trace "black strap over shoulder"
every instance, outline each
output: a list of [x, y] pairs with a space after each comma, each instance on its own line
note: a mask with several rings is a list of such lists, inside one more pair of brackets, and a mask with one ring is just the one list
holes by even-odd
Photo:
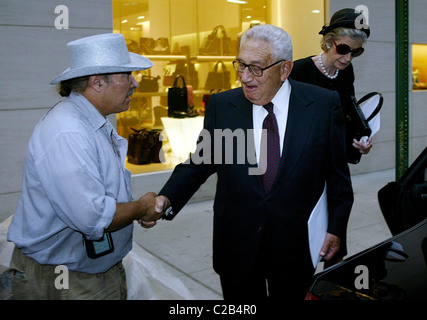
[[367, 94], [357, 101], [357, 103], [359, 106], [364, 102], [374, 97], [375, 96], [379, 95], [379, 100], [378, 104], [372, 113], [372, 114], [367, 117], [366, 120], [367, 121], [369, 122], [375, 115], [377, 115], [381, 108], [383, 104], [383, 98], [381, 94], [381, 93], [376, 92], [372, 92]]

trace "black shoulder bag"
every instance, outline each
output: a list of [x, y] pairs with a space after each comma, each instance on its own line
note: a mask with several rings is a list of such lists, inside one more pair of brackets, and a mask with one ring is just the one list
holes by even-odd
[[[383, 103], [383, 98], [381, 94], [377, 92], [372, 92], [360, 98], [357, 102], [354, 96], [351, 97], [352, 101], [352, 108], [346, 116], [346, 122], [347, 158], [348, 163], [356, 164], [359, 163], [362, 155], [359, 150], [353, 147], [353, 139], [359, 141], [363, 137], [370, 137], [372, 131], [368, 123], [377, 115], [381, 108]], [[362, 109], [369, 109], [373, 109], [371, 114], [367, 118]]]

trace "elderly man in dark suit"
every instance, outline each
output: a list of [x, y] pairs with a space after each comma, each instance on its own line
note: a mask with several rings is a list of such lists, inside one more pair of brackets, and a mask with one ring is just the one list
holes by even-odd
[[[287, 79], [292, 69], [292, 46], [290, 37], [283, 29], [270, 25], [254, 26], [242, 36], [238, 58], [233, 63], [240, 77], [242, 87], [213, 95], [206, 111], [203, 137], [195, 154], [204, 161], [188, 161], [176, 167], [171, 177], [159, 193], [158, 204], [173, 211], [165, 218], [172, 219], [210, 175], [216, 173], [218, 179], [214, 205], [213, 258], [214, 269], [219, 274], [225, 299], [302, 299], [314, 271], [309, 252], [307, 222], [326, 185], [329, 217], [328, 228], [321, 251], [325, 261], [345, 251], [345, 238], [347, 223], [353, 201], [353, 194], [345, 152], [343, 129], [344, 122], [338, 95], [331, 91]], [[232, 132], [243, 131], [246, 136], [245, 142], [248, 153], [245, 161], [239, 161], [239, 139], [233, 139], [232, 146], [222, 143], [214, 136], [227, 131]], [[255, 151], [260, 174], [253, 174], [254, 162], [251, 150]], [[210, 135], [212, 142], [211, 148], [206, 148], [206, 139]], [[266, 171], [261, 165], [267, 156]], [[230, 159], [226, 157], [229, 151], [235, 152]]]

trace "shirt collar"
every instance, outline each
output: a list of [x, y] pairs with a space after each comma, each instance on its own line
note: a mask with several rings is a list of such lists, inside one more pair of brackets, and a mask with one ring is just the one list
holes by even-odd
[[101, 128], [107, 122], [107, 118], [103, 116], [89, 100], [81, 94], [76, 93], [72, 92], [69, 97], [70, 101], [74, 104], [82, 115], [88, 120], [89, 124], [93, 127], [95, 131]]
[[[291, 88], [290, 83], [287, 78], [271, 101], [272, 102], [274, 106], [274, 110], [275, 114], [277, 112], [281, 113], [282, 112], [286, 112], [289, 102]], [[266, 112], [267, 112], [264, 108], [260, 108]], [[258, 106], [261, 107], [263, 106]]]
[[276, 94], [272, 101], [276, 109], [275, 111], [281, 112], [285, 112], [287, 110], [289, 102], [291, 87], [289, 82], [287, 78], [279, 90]]

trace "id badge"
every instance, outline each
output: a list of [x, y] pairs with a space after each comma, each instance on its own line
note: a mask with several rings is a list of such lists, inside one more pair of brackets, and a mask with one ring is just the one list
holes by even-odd
[[89, 258], [95, 259], [110, 253], [114, 251], [114, 247], [111, 235], [109, 232], [105, 232], [103, 236], [100, 240], [89, 240], [85, 238], [84, 238], [87, 254]]

